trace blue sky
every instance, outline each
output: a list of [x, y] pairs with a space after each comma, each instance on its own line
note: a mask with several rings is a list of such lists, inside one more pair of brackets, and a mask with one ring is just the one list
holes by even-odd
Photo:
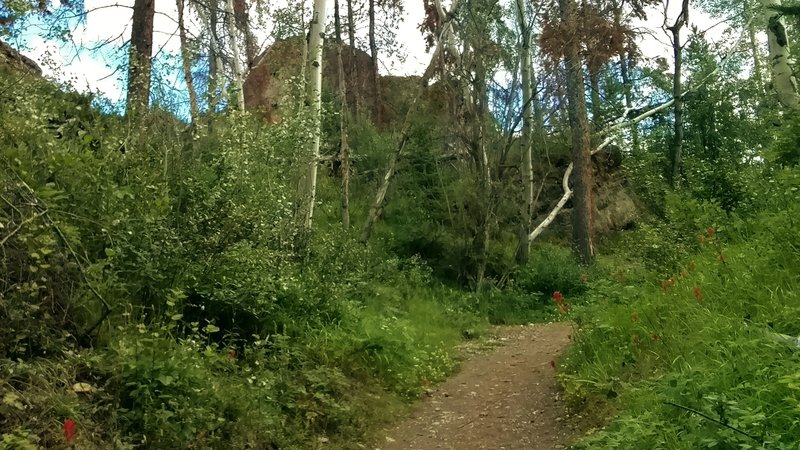
[[[24, 53], [39, 62], [46, 74], [60, 81], [69, 83], [79, 91], [99, 92], [114, 104], [119, 104], [124, 98], [126, 52], [122, 46], [129, 39], [133, 0], [85, 0], [85, 8], [89, 12], [81, 22], [75, 20], [71, 38], [66, 44], [41, 37], [47, 30], [43, 21], [31, 18], [25, 25], [19, 41], [9, 43], [22, 48]], [[156, 50], [156, 72], [161, 74], [155, 94], [178, 111], [187, 102], [183, 77], [177, 58], [179, 47], [175, 6], [174, 2], [158, 1], [155, 20], [154, 46]], [[381, 70], [395, 74], [408, 74], [421, 73], [430, 57], [424, 51], [424, 42], [416, 27], [422, 19], [421, 0], [409, 0], [405, 5], [405, 20], [398, 24], [398, 40], [404, 47], [406, 58], [401, 61], [398, 57], [390, 60]], [[652, 30], [651, 35], [642, 36], [640, 44], [645, 57], [665, 56], [671, 60], [668, 42], [660, 28], [663, 20], [663, 5], [650, 11], [649, 21], [635, 25]], [[693, 12], [691, 18], [701, 29], [716, 22], [697, 12]], [[191, 35], [200, 29], [197, 19], [190, 15], [187, 19], [187, 28]], [[669, 24], [674, 20], [674, 10], [680, 3], [672, 1], [669, 6]], [[718, 27], [719, 32], [711, 33], [711, 40], [721, 37], [722, 27]], [[262, 42], [269, 42], [265, 36]], [[329, 0], [329, 8], [334, 4]]]

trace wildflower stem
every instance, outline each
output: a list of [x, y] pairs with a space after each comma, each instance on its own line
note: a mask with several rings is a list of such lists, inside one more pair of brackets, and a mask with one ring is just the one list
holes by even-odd
[[701, 412], [685, 406], [677, 404], [673, 402], [669, 401], [665, 401], [664, 404], [672, 406], [694, 414], [706, 419], [719, 425], [729, 429], [745, 436], [763, 444], [763, 442], [757, 437], [749, 434], [743, 431], [732, 426], [722, 422], [707, 415]]

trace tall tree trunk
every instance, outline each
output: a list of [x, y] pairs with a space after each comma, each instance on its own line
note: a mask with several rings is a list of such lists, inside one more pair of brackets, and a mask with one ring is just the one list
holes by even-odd
[[475, 155], [477, 159], [479, 199], [482, 210], [474, 242], [474, 249], [477, 255], [476, 282], [475, 289], [480, 289], [484, 283], [488, 259], [491, 227], [492, 205], [491, 201], [492, 195], [491, 173], [486, 146], [485, 117], [487, 106], [486, 71], [482, 63], [483, 55], [474, 55], [478, 62], [473, 79], [474, 102], [470, 116], [475, 132], [472, 145], [476, 146]]
[[178, 24], [182, 58], [183, 62], [184, 76], [187, 87], [189, 97], [191, 120], [194, 126], [198, 116], [198, 110], [197, 97], [191, 71], [191, 56], [189, 51], [184, 20], [185, 0], [176, 0], [178, 16]]
[[308, 166], [302, 187], [299, 202], [300, 224], [306, 232], [310, 233], [316, 197], [317, 170], [319, 162], [319, 153], [321, 134], [321, 99], [322, 77], [322, 60], [325, 24], [326, 0], [314, 0], [313, 11], [309, 34], [307, 66], [305, 73], [306, 104], [313, 122], [312, 136], [307, 147]]
[[573, 159], [574, 169], [573, 232], [574, 246], [577, 254], [583, 263], [588, 264], [593, 260], [592, 226], [592, 174], [590, 133], [586, 109], [583, 71], [579, 43], [576, 38], [579, 24], [575, 0], [559, 0], [562, 25], [568, 30], [567, 42], [564, 49], [565, 70], [569, 120], [572, 133]]
[[234, 76], [234, 89], [236, 96], [236, 106], [240, 111], [244, 109], [245, 105], [244, 101], [243, 78], [243, 73], [241, 63], [241, 55], [239, 51], [238, 40], [234, 19], [234, 7], [233, 0], [226, 0], [226, 24], [229, 37]]
[[347, 16], [347, 20], [349, 45], [353, 51], [356, 47], [355, 36], [355, 24], [354, 13], [353, 0], [347, 0], [347, 9], [348, 7]]
[[762, 73], [761, 60], [759, 53], [755, 27], [753, 25], [753, 21], [752, 19], [755, 14], [751, 2], [754, 0], [744, 0], [744, 18], [747, 29], [748, 37], [748, 45], [753, 62], [753, 76], [759, 93], [764, 94], [764, 86]]
[[135, 0], [133, 10], [129, 62], [127, 106], [126, 110], [128, 117], [135, 117], [149, 107], [153, 42], [153, 26], [155, 10], [155, 0]]
[[516, 260], [520, 265], [528, 262], [530, 250], [530, 241], [528, 237], [530, 230], [534, 205], [534, 178], [532, 158], [533, 136], [532, 129], [534, 120], [533, 101], [533, 88], [531, 42], [531, 35], [528, 22], [527, 5], [526, 0], [516, 0], [517, 20], [520, 33], [520, 55], [522, 91], [523, 96], [522, 131], [522, 156], [523, 166], [522, 177], [525, 184], [525, 204], [522, 212], [519, 241], [516, 253]]
[[781, 5], [780, 0], [762, 0], [767, 21], [767, 29], [770, 67], [773, 87], [781, 104], [786, 108], [796, 110], [800, 105], [800, 98], [797, 91], [796, 81], [789, 63], [790, 55], [788, 37], [780, 13], [771, 7]]
[[345, 229], [349, 228], [350, 224], [349, 199], [350, 153], [348, 139], [348, 121], [347, 98], [345, 75], [342, 54], [342, 49], [343, 45], [340, 40], [337, 45], [337, 55], [339, 86], [339, 97], [341, 105], [340, 114], [340, 149], [339, 156], [341, 177], [342, 177], [340, 194], [341, 204], [342, 224]]
[[674, 106], [673, 104], [674, 115], [673, 140], [671, 146], [671, 174], [670, 176], [672, 187], [676, 189], [680, 188], [681, 158], [683, 135], [683, 111], [682, 72], [682, 48], [680, 32], [684, 25], [688, 22], [689, 6], [689, 0], [683, 0], [681, 12], [673, 25], [668, 28], [672, 34], [672, 41], [674, 61], [673, 90]]
[[370, 54], [373, 66], [372, 76], [373, 94], [373, 123], [377, 124], [381, 124], [381, 112], [380, 89], [378, 71], [378, 59], [376, 39], [376, 25], [375, 12], [376, 0], [369, 0], [368, 4], [369, 8], [368, 12], [369, 26], [368, 36], [369, 40]]
[[336, 41], [341, 44], [342, 40], [341, 25], [340, 4], [340, 0], [334, 0], [334, 32]]
[[597, 131], [601, 130], [602, 126], [602, 120], [601, 103], [599, 81], [599, 70], [597, 71], [590, 71], [589, 78], [590, 76], [591, 100], [592, 106], [591, 110], [592, 114], [592, 122], [594, 130]]
[[[629, 73], [630, 67], [630, 54], [628, 51], [624, 51], [619, 54], [620, 62], [620, 71], [623, 88], [626, 110], [631, 111], [633, 107], [633, 91], [633, 84], [631, 81]], [[640, 144], [638, 124], [635, 123], [631, 125], [632, 150], [634, 154], [638, 154], [640, 151]]]
[[[219, 17], [219, 0], [211, 0], [208, 10], [208, 26], [210, 31], [209, 42], [209, 78], [207, 91], [208, 101], [208, 110], [210, 114], [216, 112], [220, 96], [220, 92], [224, 78], [222, 72], [223, 66], [220, 42], [218, 33]], [[210, 120], [214, 115], [209, 115]]]
[[249, 18], [248, 7], [246, 0], [234, 0], [234, 14], [237, 28], [242, 32], [245, 40], [245, 54], [247, 61], [247, 68], [249, 69], [253, 67], [258, 56], [258, 46], [254, 35], [251, 30]]

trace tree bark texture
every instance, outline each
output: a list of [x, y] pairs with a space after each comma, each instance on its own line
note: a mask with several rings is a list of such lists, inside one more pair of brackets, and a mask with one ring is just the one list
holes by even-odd
[[683, 125], [683, 111], [682, 72], [682, 57], [681, 30], [688, 21], [689, 7], [689, 0], [683, 0], [681, 12], [673, 25], [669, 29], [672, 34], [672, 42], [674, 62], [673, 85], [673, 96], [674, 102], [673, 109], [674, 113], [673, 132], [673, 138], [671, 146], [671, 163], [670, 180], [673, 188], [677, 190], [680, 186], [681, 168], [682, 161], [681, 158], [684, 126]]
[[237, 34], [234, 17], [234, 7], [233, 0], [226, 0], [226, 24], [229, 37], [229, 42], [231, 53], [232, 65], [234, 76], [234, 84], [233, 88], [236, 95], [236, 105], [238, 110], [243, 111], [245, 107], [244, 101], [243, 78], [243, 72], [241, 62], [241, 55], [239, 50]]
[[561, 19], [564, 29], [571, 35], [567, 37], [564, 52], [568, 113], [572, 137], [574, 171], [573, 222], [573, 238], [575, 251], [583, 263], [588, 264], [593, 260], [592, 226], [592, 177], [590, 133], [586, 109], [583, 71], [579, 43], [576, 39], [579, 24], [577, 7], [574, 0], [559, 0]]
[[223, 65], [220, 45], [218, 33], [219, 15], [219, 0], [211, 0], [208, 10], [208, 26], [210, 31], [209, 42], [209, 78], [207, 91], [209, 110], [210, 114], [216, 112], [219, 101], [220, 91], [224, 78], [222, 72]]
[[373, 118], [373, 123], [380, 124], [381, 122], [381, 109], [380, 94], [378, 62], [378, 56], [376, 38], [376, 21], [375, 14], [376, 0], [368, 0], [369, 10], [368, 8], [369, 24], [368, 36], [369, 40], [370, 54], [373, 66], [372, 79], [373, 89], [373, 108], [375, 115]]
[[234, 14], [236, 25], [238, 29], [244, 37], [245, 43], [245, 54], [247, 61], [247, 68], [249, 69], [253, 67], [258, 56], [259, 50], [255, 37], [251, 30], [248, 10], [248, 6], [246, 0], [234, 0]]
[[525, 202], [522, 212], [519, 241], [516, 253], [516, 260], [520, 265], [528, 262], [530, 250], [530, 241], [528, 237], [531, 227], [534, 202], [534, 178], [532, 158], [534, 114], [533, 109], [533, 94], [531, 42], [530, 28], [528, 23], [527, 4], [525, 0], [516, 0], [517, 18], [520, 35], [520, 50], [521, 78], [523, 99], [522, 128], [522, 154], [523, 168], [522, 177], [525, 184]]
[[787, 109], [796, 110], [800, 105], [800, 98], [797, 91], [796, 81], [789, 63], [790, 54], [788, 36], [780, 13], [770, 7], [775, 6], [780, 6], [780, 0], [762, 0], [767, 21], [767, 28], [769, 55], [769, 61], [773, 88], [780, 103]]
[[184, 78], [186, 83], [189, 97], [191, 121], [194, 124], [198, 116], [198, 107], [197, 96], [194, 85], [191, 69], [191, 56], [189, 52], [188, 43], [184, 20], [185, 4], [185, 0], [176, 0], [178, 16], [178, 23], [184, 74]]
[[317, 171], [318, 165], [321, 134], [321, 101], [322, 79], [322, 59], [325, 24], [326, 0], [314, 0], [313, 13], [310, 27], [305, 75], [306, 103], [313, 125], [312, 134], [309, 140], [307, 149], [308, 165], [300, 196], [300, 205], [301, 225], [308, 232], [311, 228], [316, 196]]
[[155, 0], [135, 0], [133, 10], [130, 48], [129, 61], [127, 105], [127, 113], [129, 117], [134, 117], [149, 107], [153, 42], [153, 27], [155, 11]]
[[341, 204], [342, 225], [346, 229], [350, 227], [349, 194], [350, 156], [348, 137], [348, 122], [347, 95], [344, 66], [342, 56], [342, 48], [343, 44], [340, 41], [337, 45], [337, 56], [339, 83], [339, 98], [341, 103], [340, 116], [340, 149], [339, 156], [341, 179], [341, 190], [340, 194]]

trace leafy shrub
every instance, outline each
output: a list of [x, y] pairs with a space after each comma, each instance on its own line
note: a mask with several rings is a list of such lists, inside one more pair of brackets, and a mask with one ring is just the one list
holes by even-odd
[[585, 277], [587, 270], [581, 267], [569, 249], [549, 244], [536, 245], [531, 250], [529, 261], [525, 266], [519, 268], [515, 276], [516, 287], [524, 292], [531, 294], [537, 293], [543, 294], [548, 298], [553, 292], [558, 291], [565, 295], [576, 295], [581, 293], [586, 289]]
[[[796, 421], [796, 373], [800, 370], [793, 345], [786, 336], [797, 336], [800, 329], [790, 317], [798, 312], [798, 282], [794, 268], [800, 260], [798, 228], [788, 224], [797, 213], [796, 202], [789, 202], [731, 225], [721, 220], [715, 207], [707, 210], [687, 202], [682, 224], [688, 239], [695, 238], [695, 248], [673, 272], [654, 271], [647, 279], [636, 281], [616, 279], [613, 286], [598, 280], [590, 284], [588, 305], [575, 307], [576, 321], [582, 326], [573, 346], [563, 361], [562, 377], [571, 400], [577, 403], [600, 398], [622, 412], [608, 426], [581, 439], [575, 448], [794, 448], [800, 434]], [[713, 220], [716, 227], [713, 231], [689, 227]], [[793, 177], [773, 182], [785, 193]]]

